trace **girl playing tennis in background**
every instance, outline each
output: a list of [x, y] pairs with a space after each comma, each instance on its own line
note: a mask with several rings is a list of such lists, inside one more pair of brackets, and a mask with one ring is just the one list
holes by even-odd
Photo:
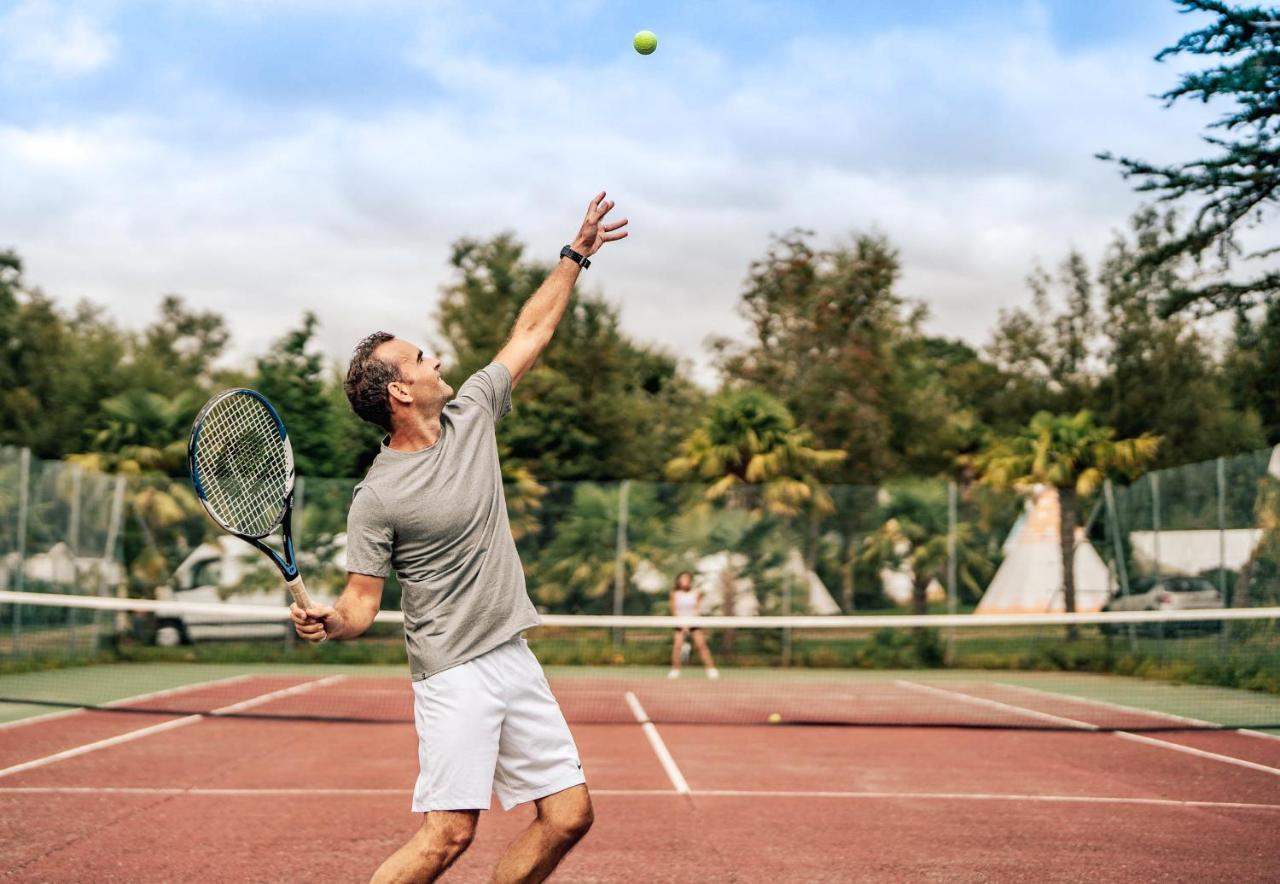
[[[718, 679], [718, 671], [715, 666], [705, 639], [703, 630], [695, 626], [677, 628], [673, 639], [672, 666], [667, 678], [673, 679], [680, 678], [684, 644], [689, 640], [696, 646], [709, 679]], [[700, 592], [693, 584], [691, 572], [682, 571], [677, 576], [670, 595], [670, 603], [672, 614], [678, 617], [690, 617], [697, 616], [699, 612]]]

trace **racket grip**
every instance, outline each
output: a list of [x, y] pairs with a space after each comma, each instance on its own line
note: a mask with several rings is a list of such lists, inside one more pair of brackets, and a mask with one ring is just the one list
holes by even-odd
[[[288, 589], [297, 605], [304, 610], [314, 607], [314, 603], [306, 589], [301, 574], [299, 576], [286, 583]], [[328, 637], [326, 633], [321, 641], [327, 640]]]
[[305, 609], [313, 608], [314, 604], [306, 589], [301, 575], [287, 582], [287, 587], [295, 602], [300, 608]]

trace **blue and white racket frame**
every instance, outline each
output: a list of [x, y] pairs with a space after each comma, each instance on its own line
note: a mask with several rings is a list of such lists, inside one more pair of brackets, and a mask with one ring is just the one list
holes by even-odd
[[[300, 608], [306, 609], [315, 607], [299, 572], [293, 543], [291, 523], [296, 476], [291, 446], [286, 427], [278, 412], [265, 396], [250, 388], [231, 388], [212, 397], [202, 408], [194, 420], [188, 446], [188, 460], [191, 479], [198, 498], [208, 514], [219, 527], [265, 553], [281, 572], [291, 596]], [[256, 534], [245, 533], [226, 523], [219, 516], [209, 502], [196, 460], [196, 449], [205, 418], [214, 407], [226, 399], [242, 395], [252, 396], [264, 406], [272, 418], [282, 440], [286, 474], [286, 490], [280, 516], [263, 532]], [[262, 540], [273, 533], [277, 528], [281, 528], [284, 556]]]

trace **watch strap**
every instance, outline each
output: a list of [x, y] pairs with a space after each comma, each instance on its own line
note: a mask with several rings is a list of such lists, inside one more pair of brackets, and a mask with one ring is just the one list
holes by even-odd
[[584, 270], [590, 267], [591, 261], [585, 256], [572, 249], [570, 245], [565, 245], [560, 252], [560, 258], [568, 258], [576, 263]]

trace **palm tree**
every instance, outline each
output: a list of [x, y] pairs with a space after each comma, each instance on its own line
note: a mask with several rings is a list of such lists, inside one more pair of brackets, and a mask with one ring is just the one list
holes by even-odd
[[[786, 406], [765, 392], [754, 389], [724, 391], [712, 400], [701, 423], [681, 445], [679, 455], [667, 463], [667, 475], [675, 480], [697, 479], [705, 482], [704, 500], [748, 513], [755, 524], [770, 516], [790, 518], [807, 508], [812, 512], [825, 513], [833, 510], [832, 500], [818, 477], [824, 469], [844, 459], [845, 451], [815, 449], [811, 433], [797, 426]], [[732, 633], [728, 633], [725, 641], [731, 645]], [[736, 607], [727, 598], [729, 611]]]
[[[932, 580], [944, 578], [948, 559], [947, 485], [943, 482], [911, 481], [897, 484], [884, 490], [886, 501], [880, 510], [884, 522], [864, 542], [859, 558], [879, 571], [884, 568], [908, 572], [912, 575], [912, 609], [915, 614], [927, 614], [927, 590]], [[979, 548], [974, 526], [968, 522], [960, 522], [955, 526], [957, 566], [957, 577], [974, 593], [979, 591], [980, 579], [991, 572], [991, 563]]]
[[507, 456], [507, 450], [504, 446], [500, 465], [509, 522], [514, 540], [518, 541], [536, 532], [539, 526], [539, 512], [541, 508], [541, 498], [547, 494], [547, 488], [539, 483], [531, 470], [524, 466], [515, 466]]
[[[622, 495], [621, 484], [575, 483], [571, 507], [556, 523], [554, 536], [539, 556], [535, 568], [537, 600], [558, 612], [606, 613], [614, 590], [618, 558], [617, 537]], [[642, 560], [656, 558], [664, 546], [660, 540], [663, 530], [654, 488], [650, 484], [640, 483], [631, 487], [625, 501], [628, 517], [628, 542], [622, 560], [627, 573], [634, 573]]]
[[157, 471], [172, 475], [182, 474], [186, 469], [187, 439], [191, 423], [200, 406], [200, 393], [191, 390], [172, 397], [140, 389], [131, 389], [102, 402], [105, 425], [93, 438], [97, 466], [111, 472], [134, 474]]
[[983, 482], [996, 487], [1011, 487], [1026, 490], [1035, 485], [1049, 485], [1058, 489], [1060, 504], [1060, 546], [1062, 559], [1063, 595], [1067, 613], [1076, 611], [1074, 561], [1078, 501], [1094, 493], [1104, 480], [1114, 475], [1129, 478], [1139, 473], [1154, 460], [1161, 439], [1148, 433], [1134, 439], [1116, 440], [1114, 429], [1096, 424], [1090, 411], [1083, 410], [1074, 415], [1056, 415], [1041, 411], [1019, 434], [998, 441], [978, 459]]
[[811, 433], [797, 426], [789, 411], [777, 399], [757, 389], [724, 392], [712, 401], [702, 422], [682, 444], [679, 455], [667, 463], [667, 476], [677, 480], [695, 478], [709, 482], [704, 497], [754, 512], [760, 511], [791, 517], [807, 504], [829, 512], [832, 504], [817, 475], [826, 467], [844, 459], [845, 451], [813, 449]]

